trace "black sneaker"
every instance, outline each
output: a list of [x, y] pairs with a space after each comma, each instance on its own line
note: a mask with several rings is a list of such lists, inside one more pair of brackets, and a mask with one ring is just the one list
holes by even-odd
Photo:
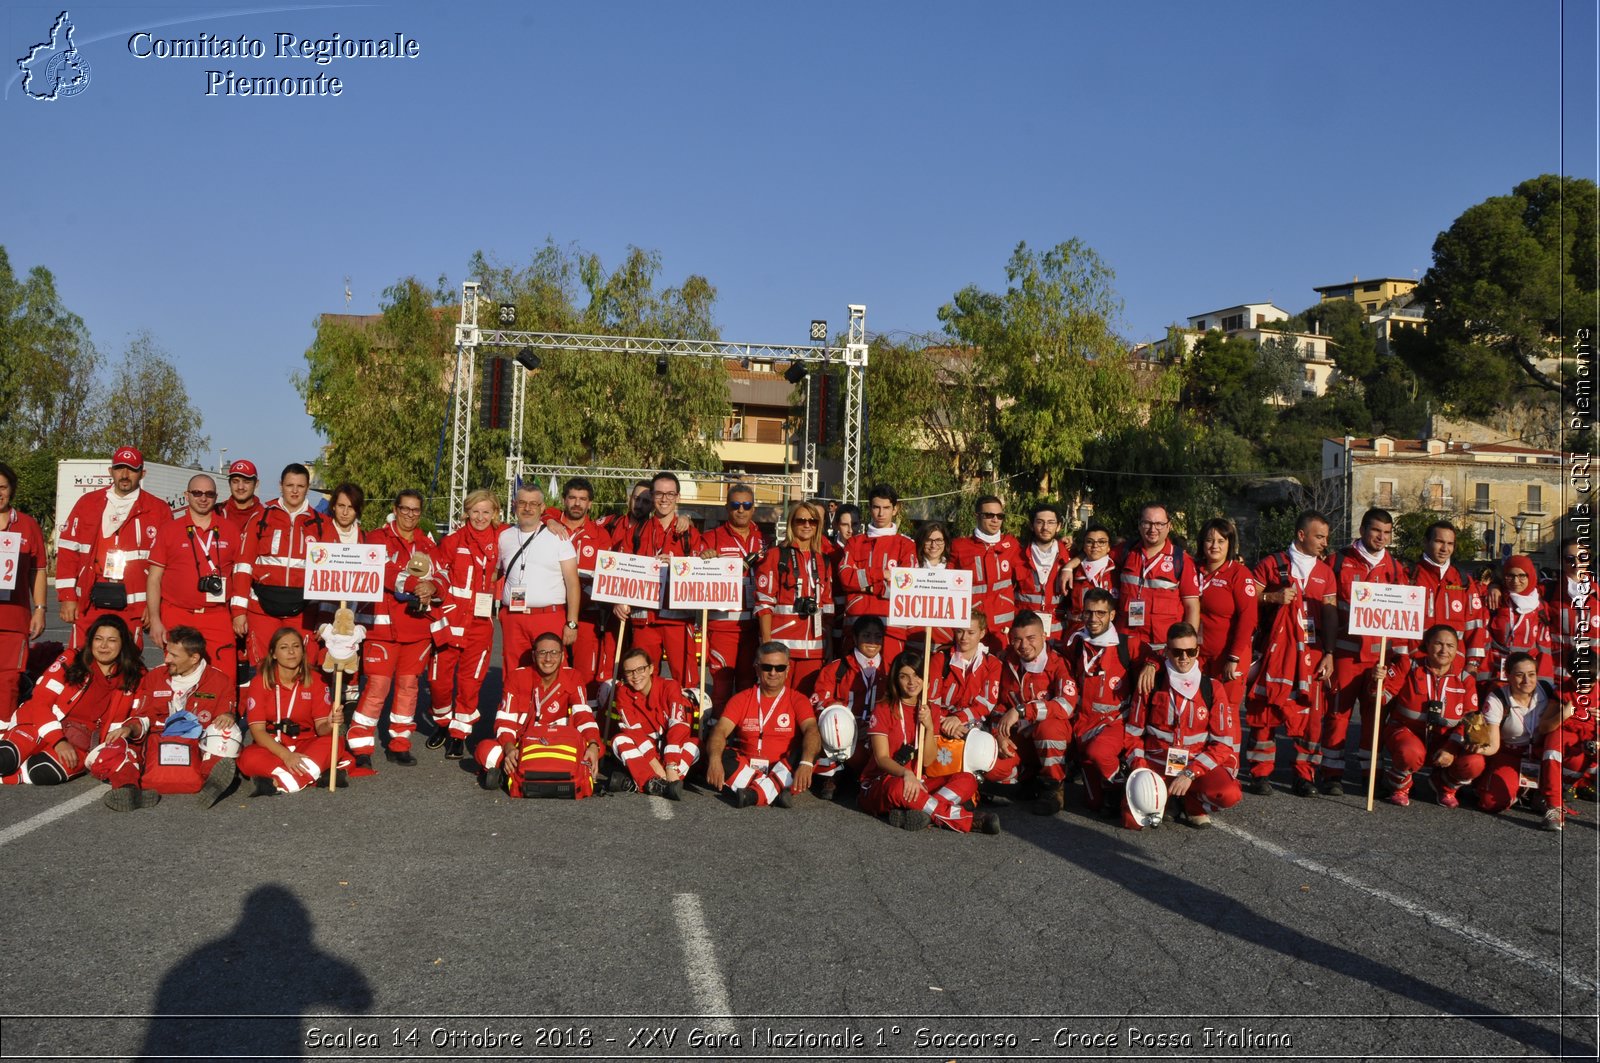
[[1257, 776], [1250, 779], [1246, 789], [1251, 794], [1262, 796], [1271, 796], [1274, 791], [1270, 776]]
[[372, 759], [370, 754], [361, 754], [353, 757], [353, 767], [372, 770]]
[[1301, 797], [1308, 797], [1315, 796], [1318, 791], [1311, 780], [1303, 777], [1296, 777], [1291, 789], [1292, 794]]
[[1343, 791], [1342, 777], [1337, 777], [1333, 778], [1327, 778], [1317, 785], [1317, 789], [1322, 795], [1329, 796], [1335, 796], [1342, 795]]
[[445, 751], [444, 755], [446, 759], [455, 760], [463, 760], [466, 755], [466, 743], [464, 739], [458, 738], [448, 738], [444, 744]]
[[272, 779], [265, 777], [254, 777], [252, 781], [252, 797], [259, 797], [274, 796], [279, 792]]
[[630, 773], [624, 770], [616, 770], [611, 773], [607, 781], [607, 790], [611, 793], [623, 793], [638, 792], [638, 788]]
[[932, 820], [931, 815], [919, 809], [896, 809], [888, 813], [887, 820], [891, 826], [910, 831], [919, 831], [931, 826]]
[[794, 803], [791, 793], [787, 790], [780, 790], [772, 803], [778, 807], [788, 809], [792, 808]]
[[502, 766], [498, 765], [486, 770], [481, 777], [481, 785], [483, 789], [490, 791], [504, 791], [506, 782], [506, 772]]
[[647, 781], [643, 789], [643, 793], [648, 796], [658, 796], [665, 797], [667, 792], [667, 782], [664, 778], [656, 777]]
[[111, 810], [125, 812], [153, 806], [159, 802], [160, 794], [153, 790], [142, 790], [136, 786], [128, 785], [115, 788], [103, 798], [103, 804]]
[[447, 727], [436, 725], [436, 729], [430, 734], [425, 743], [426, 748], [431, 749], [437, 749], [445, 745], [449, 738]]
[[681, 801], [683, 796], [684, 784], [682, 780], [674, 780], [666, 783], [662, 796], [672, 801]]
[[418, 762], [414, 755], [408, 750], [403, 750], [385, 749], [385, 758], [390, 762], [407, 766], [415, 766]]
[[989, 835], [998, 835], [1001, 831], [1001, 825], [997, 814], [990, 812], [985, 812], [974, 815], [973, 831]]
[[757, 795], [753, 789], [747, 787], [735, 791], [735, 807], [741, 808], [747, 808], [756, 805], [758, 800]]
[[831, 777], [823, 777], [816, 783], [814, 791], [816, 797], [822, 801], [834, 801], [837, 789], [835, 780]]
[[231, 758], [222, 758], [214, 764], [197, 796], [200, 807], [207, 809], [214, 807], [233, 786], [237, 778], [237, 770], [236, 761]]

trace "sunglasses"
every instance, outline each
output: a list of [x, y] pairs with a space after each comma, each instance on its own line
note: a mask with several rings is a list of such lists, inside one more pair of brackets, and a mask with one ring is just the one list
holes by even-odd
[[1198, 647], [1187, 648], [1169, 647], [1167, 650], [1167, 654], [1172, 657], [1181, 659], [1186, 658], [1198, 656]]
[[799, 526], [815, 526], [819, 522], [813, 518], [800, 517], [802, 518], [796, 518], [789, 523]]
[[1588, 563], [1589, 559], [1589, 555], [1585, 554], [1564, 555], [1564, 561], [1569, 564], [1576, 563]]
[[979, 516], [985, 519], [1001, 519], [1005, 516], [1003, 512], [997, 512], [987, 511], [979, 514]]
[[728, 508], [734, 510], [749, 510], [753, 508], [754, 503], [750, 501], [740, 502], [735, 502], [731, 501], [727, 503]]
[[763, 664], [758, 665], [762, 672], [773, 674], [780, 674], [785, 672], [789, 669], [789, 664]]
[[191, 497], [198, 498], [205, 498], [216, 499], [219, 494], [215, 491], [202, 491], [190, 490], [186, 493]]

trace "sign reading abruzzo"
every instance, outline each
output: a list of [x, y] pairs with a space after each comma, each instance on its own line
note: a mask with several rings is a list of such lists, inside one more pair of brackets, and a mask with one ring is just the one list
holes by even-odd
[[343, 601], [377, 601], [382, 599], [386, 559], [384, 547], [373, 544], [353, 544], [313, 542], [307, 544], [305, 595], [306, 600]]
[[1352, 585], [1348, 634], [1406, 639], [1420, 639], [1424, 632], [1424, 615], [1427, 594], [1422, 588], [1388, 584], [1357, 582]]
[[972, 574], [964, 570], [920, 568], [894, 568], [888, 574], [888, 624], [909, 627], [961, 627], [971, 622]]
[[665, 575], [665, 566], [653, 557], [607, 551], [600, 551], [596, 555], [592, 593], [592, 600], [659, 610], [662, 600], [662, 582]]
[[668, 608], [680, 610], [738, 611], [742, 608], [744, 583], [743, 566], [740, 559], [731, 557], [697, 558], [684, 557], [671, 559], [668, 595]]

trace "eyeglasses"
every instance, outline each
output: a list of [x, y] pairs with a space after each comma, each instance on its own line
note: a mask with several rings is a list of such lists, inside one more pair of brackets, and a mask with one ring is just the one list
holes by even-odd
[[410, 515], [420, 515], [422, 511], [420, 507], [395, 507], [398, 513]]
[[657, 498], [667, 500], [675, 499], [679, 497], [679, 493], [675, 491], [670, 492], [654, 491], [651, 493]]
[[622, 670], [625, 677], [635, 677], [648, 674], [650, 671], [650, 666], [640, 666], [635, 668]]
[[939, 537], [930, 537], [925, 540], [925, 545], [943, 545], [946, 540], [941, 536]]
[[1085, 615], [1093, 617], [1108, 617], [1112, 615], [1112, 610], [1106, 609], [1090, 609], [1085, 611]]
[[1577, 563], [1584, 564], [1588, 563], [1589, 559], [1589, 554], [1570, 554], [1564, 556], [1564, 561], [1569, 564]]
[[1169, 526], [1170, 521], [1154, 521], [1141, 519], [1138, 523], [1140, 527], [1159, 528], [1163, 528]]
[[542, 508], [542, 501], [528, 500], [518, 500], [516, 503], [516, 508], [521, 509], [537, 509]]
[[1169, 656], [1180, 659], [1198, 656], [1198, 647], [1168, 647], [1166, 652]]
[[773, 674], [778, 674], [786, 672], [789, 668], [789, 664], [767, 664], [763, 663], [758, 666], [762, 672]]
[[1004, 512], [984, 511], [978, 515], [984, 519], [1001, 519], [1005, 516]]
[[755, 502], [751, 501], [739, 502], [730, 501], [726, 504], [730, 510], [749, 510], [753, 508]]
[[535, 651], [535, 658], [545, 659], [560, 658], [563, 654], [562, 650], [557, 649], [555, 650]]
[[202, 491], [190, 490], [186, 493], [191, 497], [196, 498], [205, 498], [216, 499], [219, 494], [215, 491]]
[[1094, 537], [1085, 540], [1085, 546], [1104, 546], [1109, 547], [1110, 543], [1108, 538]]
[[814, 526], [819, 523], [815, 518], [803, 517], [797, 517], [790, 521], [791, 524], [798, 526]]

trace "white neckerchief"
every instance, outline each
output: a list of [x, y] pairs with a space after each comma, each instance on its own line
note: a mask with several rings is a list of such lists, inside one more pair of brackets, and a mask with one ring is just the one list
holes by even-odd
[[303, 501], [299, 508], [292, 510], [280, 499], [279, 502], [280, 507], [292, 520], [307, 512], [309, 508], [309, 503], [308, 499]]
[[1288, 550], [1289, 559], [1293, 578], [1302, 586], [1308, 581], [1314, 569], [1317, 558], [1300, 551], [1295, 544], [1291, 543]]
[[1422, 559], [1424, 563], [1432, 566], [1438, 571], [1441, 582], [1446, 576], [1450, 566], [1448, 562], [1442, 565], [1434, 561], [1430, 558], [1424, 555]]
[[1169, 685], [1174, 693], [1186, 700], [1193, 700], [1198, 693], [1200, 688], [1202, 675], [1201, 670], [1197, 665], [1185, 673], [1177, 672], [1169, 662], [1166, 669]]
[[1514, 611], [1520, 614], [1531, 613], [1539, 607], [1540, 599], [1538, 592], [1534, 591], [1527, 593], [1508, 592], [1509, 597], [1513, 605]]
[[964, 671], [970, 671], [982, 658], [988, 650], [984, 643], [979, 642], [974, 653], [971, 658], [963, 658], [958, 649], [952, 648], [949, 660], [951, 665]]
[[892, 524], [884, 528], [879, 528], [874, 525], [869, 525], [866, 529], [866, 533], [869, 538], [876, 538], [895, 535], [898, 534], [899, 530], [897, 525]]
[[920, 567], [932, 569], [943, 569], [947, 567], [947, 563], [945, 559], [940, 559], [936, 561], [930, 561], [924, 560], [920, 562]]
[[119, 497], [113, 490], [108, 493], [102, 520], [101, 534], [108, 537], [114, 534], [125, 522], [141, 493], [141, 489], [137, 488], [126, 497]]
[[1037, 582], [1043, 587], [1053, 566], [1056, 561], [1060, 551], [1060, 541], [1051, 540], [1048, 551], [1042, 551], [1038, 542], [1031, 543], [1029, 548], [1031, 561], [1035, 569]]
[[202, 659], [194, 670], [183, 676], [174, 676], [169, 671], [168, 684], [173, 693], [171, 701], [171, 711], [183, 711], [190, 694], [197, 686], [206, 669], [206, 662]]
[[1574, 579], [1568, 576], [1566, 580], [1567, 592], [1570, 600], [1575, 602], [1582, 601], [1588, 593], [1590, 585], [1588, 581]]
[[881, 654], [870, 659], [863, 656], [859, 650], [854, 650], [853, 655], [867, 685], [871, 686], [875, 679], [876, 674], [881, 664]]
[[973, 533], [973, 537], [978, 540], [989, 545], [994, 545], [999, 543], [1002, 533], [986, 533], [980, 529], [975, 529]]
[[1369, 567], [1375, 567], [1383, 561], [1387, 552], [1372, 553], [1367, 550], [1359, 539], [1351, 544], [1356, 552], [1368, 563]]
[[359, 521], [353, 521], [348, 528], [342, 528], [334, 521], [335, 529], [341, 544], [349, 544], [358, 543], [361, 530]]
[[1097, 579], [1100, 575], [1111, 562], [1111, 556], [1109, 555], [1093, 560], [1084, 559], [1080, 566], [1084, 574], [1092, 580]]
[[1099, 647], [1114, 647], [1121, 641], [1113, 623], [1107, 627], [1106, 631], [1097, 636], [1090, 636], [1086, 628], [1082, 632], [1083, 640], [1091, 645]]
[[1048, 655], [1048, 650], [1043, 650], [1032, 662], [1019, 660], [1023, 671], [1030, 674], [1040, 674], [1044, 672], [1047, 663]]

